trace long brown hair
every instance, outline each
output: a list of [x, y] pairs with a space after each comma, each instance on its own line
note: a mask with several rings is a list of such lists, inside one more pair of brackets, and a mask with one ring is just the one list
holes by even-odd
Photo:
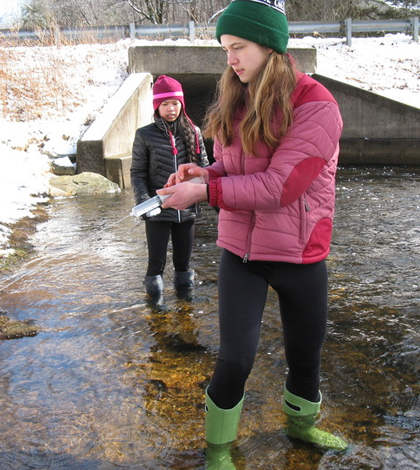
[[[275, 148], [292, 123], [293, 119], [293, 108], [291, 100], [291, 94], [296, 85], [296, 72], [293, 64], [288, 54], [282, 54], [272, 51], [268, 56], [267, 62], [255, 79], [248, 84], [243, 84], [239, 79], [231, 67], [227, 67], [218, 84], [216, 101], [210, 106], [204, 121], [203, 135], [207, 138], [218, 137], [224, 146], [228, 146], [233, 142], [234, 128], [234, 119], [239, 111], [244, 112], [244, 117], [241, 122], [239, 130], [243, 148], [247, 152], [255, 155], [257, 142], [261, 141], [271, 148]], [[280, 111], [282, 118], [275, 128], [274, 124], [274, 117]]]

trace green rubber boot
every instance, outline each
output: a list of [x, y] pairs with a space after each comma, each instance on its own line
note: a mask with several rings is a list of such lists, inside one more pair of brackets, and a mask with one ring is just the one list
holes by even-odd
[[244, 398], [232, 409], [221, 409], [216, 406], [209, 396], [206, 389], [205, 404], [205, 436], [207, 444], [206, 455], [206, 470], [237, 470], [231, 459], [230, 450], [232, 441], [236, 440], [241, 411], [243, 406]]
[[344, 440], [330, 433], [320, 430], [315, 427], [316, 418], [319, 412], [322, 399], [321, 392], [319, 402], [311, 402], [295, 395], [289, 392], [285, 386], [284, 391], [284, 400], [283, 409], [287, 417], [287, 421], [286, 434], [291, 438], [298, 439], [305, 442], [314, 444], [319, 447], [326, 450], [331, 449], [341, 451], [347, 450], [348, 445]]

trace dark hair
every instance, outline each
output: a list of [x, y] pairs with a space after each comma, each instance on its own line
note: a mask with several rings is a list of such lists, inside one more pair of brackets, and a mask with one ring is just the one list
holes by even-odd
[[178, 121], [178, 130], [181, 137], [185, 143], [187, 155], [191, 163], [198, 163], [197, 146], [197, 132], [195, 127], [191, 120], [186, 116], [184, 112], [181, 112]]

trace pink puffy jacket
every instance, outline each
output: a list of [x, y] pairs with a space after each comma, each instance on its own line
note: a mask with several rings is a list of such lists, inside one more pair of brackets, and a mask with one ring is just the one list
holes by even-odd
[[209, 205], [220, 207], [217, 244], [247, 260], [260, 260], [306, 264], [317, 262], [327, 257], [330, 250], [334, 210], [335, 190], [335, 179], [339, 150], [339, 141], [343, 124], [337, 103], [324, 86], [305, 74], [298, 73], [298, 82], [292, 97], [294, 105], [294, 122], [276, 149], [270, 149], [261, 143], [258, 147], [258, 157], [243, 152], [239, 136], [235, 136], [231, 146], [224, 148], [216, 138], [214, 145], [215, 164], [207, 168], [210, 175], [209, 188]]

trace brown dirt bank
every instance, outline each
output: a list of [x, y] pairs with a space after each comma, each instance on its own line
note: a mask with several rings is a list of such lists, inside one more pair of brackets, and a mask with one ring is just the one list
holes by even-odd
[[[47, 220], [48, 218], [47, 212], [44, 204], [40, 204], [32, 212], [35, 217], [26, 217], [11, 225], [12, 233], [9, 241], [10, 247], [15, 250], [15, 254], [0, 259], [0, 275], [13, 273], [25, 259], [31, 256], [33, 250], [33, 246], [30, 242], [30, 238], [36, 231], [38, 224]], [[13, 320], [7, 316], [7, 312], [0, 307], [0, 340], [15, 339], [30, 336], [35, 336], [41, 329], [30, 320], [19, 321]], [[1, 287], [0, 289], [0, 302], [1, 300]]]

